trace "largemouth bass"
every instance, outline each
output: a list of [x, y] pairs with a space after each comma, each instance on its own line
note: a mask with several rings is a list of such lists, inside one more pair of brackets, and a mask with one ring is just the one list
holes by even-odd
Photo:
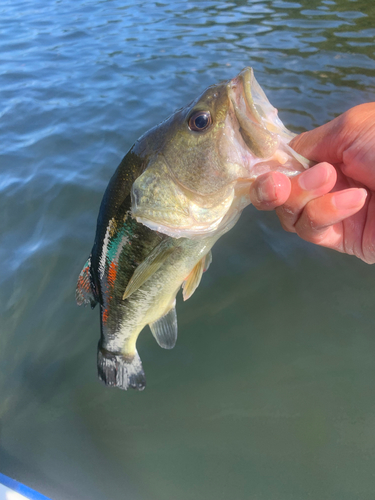
[[288, 144], [294, 135], [284, 127], [273, 107], [256, 81], [251, 68], [245, 68], [238, 76], [231, 80], [210, 87], [197, 99], [142, 136], [127, 153], [111, 179], [103, 197], [97, 222], [96, 236], [91, 254], [79, 276], [76, 293], [77, 304], [100, 304], [101, 336], [98, 347], [98, 376], [105, 384], [125, 389], [131, 387], [141, 390], [145, 387], [145, 376], [136, 347], [137, 336], [148, 324], [159, 346], [169, 349], [174, 347], [177, 337], [176, 295], [182, 286], [184, 300], [188, 299], [199, 285], [203, 273], [211, 263], [211, 249], [217, 240], [235, 224], [244, 208], [250, 203], [249, 188], [257, 175], [277, 169], [291, 177], [309, 167], [309, 162], [292, 150]]

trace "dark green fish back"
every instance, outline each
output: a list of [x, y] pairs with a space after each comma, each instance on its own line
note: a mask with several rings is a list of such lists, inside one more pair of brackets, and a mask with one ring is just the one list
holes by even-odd
[[145, 162], [141, 160], [139, 156], [134, 153], [132, 148], [125, 157], [112, 177], [107, 188], [102, 201], [98, 218], [96, 235], [91, 257], [91, 276], [95, 293], [101, 305], [101, 316], [102, 334], [111, 335], [117, 331], [122, 314], [121, 309], [124, 303], [122, 297], [128, 283], [136, 268], [165, 236], [158, 233], [137, 222], [131, 215], [131, 198], [130, 193], [133, 182], [143, 171]]

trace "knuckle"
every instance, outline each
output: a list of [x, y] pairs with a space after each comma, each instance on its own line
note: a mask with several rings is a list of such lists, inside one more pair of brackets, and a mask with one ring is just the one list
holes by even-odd
[[280, 213], [280, 216], [282, 216], [286, 218], [291, 218], [295, 216], [295, 210], [289, 205], [285, 203], [285, 204], [278, 208], [278, 212]]
[[279, 219], [281, 226], [285, 231], [290, 232], [296, 232], [294, 227], [292, 223], [291, 223], [283, 217], [278, 213], [278, 210], [276, 210], [277, 215]]
[[344, 151], [342, 156], [343, 162], [342, 167], [341, 167], [344, 174], [349, 175], [356, 171], [358, 165], [357, 164], [358, 150], [356, 150], [351, 147], [350, 147]]
[[281, 206], [276, 208], [276, 213], [278, 217], [282, 223], [288, 225], [292, 225], [295, 218], [295, 216], [294, 211], [285, 204]]
[[321, 227], [319, 223], [316, 218], [316, 212], [312, 204], [307, 204], [299, 220], [296, 225], [296, 231], [298, 235], [304, 240], [318, 244], [321, 242], [325, 235], [325, 228]]
[[281, 220], [280, 222], [282, 229], [286, 231], [287, 232], [296, 233], [296, 231], [294, 227], [292, 226], [286, 226]]
[[302, 223], [297, 225], [296, 230], [297, 235], [302, 239], [309, 242], [314, 244], [321, 245], [326, 236], [327, 229], [323, 229], [317, 230], [313, 229], [307, 224]]
[[307, 230], [314, 231], [319, 229], [318, 222], [317, 224], [316, 217], [316, 212], [312, 204], [307, 204], [304, 210], [303, 215], [303, 223]]
[[298, 213], [290, 206], [286, 204], [276, 208], [276, 213], [284, 230], [288, 231], [289, 232], [296, 232], [294, 226], [295, 223], [298, 217]]

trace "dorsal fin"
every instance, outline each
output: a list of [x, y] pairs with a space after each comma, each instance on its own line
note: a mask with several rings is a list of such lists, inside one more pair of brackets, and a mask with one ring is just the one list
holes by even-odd
[[126, 288], [123, 296], [123, 300], [127, 298], [138, 289], [160, 268], [167, 258], [176, 248], [174, 241], [169, 238], [159, 243], [151, 252], [147, 257], [135, 270]]
[[190, 298], [196, 289], [199, 285], [203, 272], [207, 270], [209, 266], [212, 261], [212, 255], [210, 250], [196, 265], [192, 270], [184, 282], [182, 286], [183, 290], [183, 299], [186, 300]]
[[149, 324], [152, 333], [158, 344], [163, 348], [168, 349], [172, 349], [175, 345], [177, 338], [177, 317], [176, 310], [174, 305], [166, 314], [154, 322]]
[[76, 289], [76, 301], [78, 305], [86, 304], [84, 305], [90, 304], [93, 309], [97, 303], [97, 300], [94, 295], [91, 274], [90, 270], [91, 268], [91, 255], [86, 262], [78, 278]]

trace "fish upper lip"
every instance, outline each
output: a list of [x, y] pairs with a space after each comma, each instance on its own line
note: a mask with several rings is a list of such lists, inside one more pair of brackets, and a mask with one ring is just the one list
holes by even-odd
[[253, 69], [248, 67], [241, 71], [237, 78], [240, 78], [247, 106], [253, 107], [254, 105], [252, 96], [251, 91], [251, 87], [252, 81], [254, 77]]
[[260, 116], [254, 102], [251, 90], [252, 85], [252, 81], [254, 77], [253, 69], [249, 67], [246, 67], [233, 79], [228, 83], [230, 99], [237, 117], [243, 120], [250, 120], [264, 127]]

